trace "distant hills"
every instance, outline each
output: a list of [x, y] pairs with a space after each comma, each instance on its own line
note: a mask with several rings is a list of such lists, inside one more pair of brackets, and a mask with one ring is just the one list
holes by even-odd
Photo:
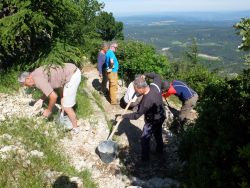
[[213, 70], [215, 69], [229, 73], [241, 71], [244, 67], [242, 58], [245, 53], [238, 50], [238, 46], [240, 43], [240, 37], [236, 35], [236, 32], [233, 25], [240, 21], [241, 18], [250, 17], [250, 11], [243, 11], [239, 12], [173, 12], [145, 15], [121, 17], [116, 18], [124, 23], [124, 29], [125, 39], [137, 40], [154, 45], [161, 53], [165, 54], [172, 59], [180, 59], [184, 52], [192, 43], [192, 39], [195, 38], [199, 49], [200, 57], [203, 63]]
[[143, 22], [150, 22], [159, 20], [164, 19], [183, 21], [237, 21], [245, 17], [250, 17], [250, 10], [246, 10], [248, 11], [244, 11], [226, 12], [225, 11], [219, 12], [165, 12], [150, 14], [145, 14], [130, 16], [132, 15], [127, 16], [123, 16], [117, 17], [118, 20], [124, 22], [125, 24], [129, 24], [135, 22], [135, 23], [139, 21], [141, 22], [143, 19]]

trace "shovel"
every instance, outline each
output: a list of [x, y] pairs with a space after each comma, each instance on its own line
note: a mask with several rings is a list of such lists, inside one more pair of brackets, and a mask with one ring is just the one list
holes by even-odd
[[[108, 140], [103, 141], [98, 145], [97, 149], [99, 153], [100, 158], [104, 163], [108, 163], [112, 162], [115, 158], [118, 152], [118, 144], [116, 142], [112, 141], [112, 138], [118, 127], [120, 123], [123, 119], [121, 117], [114, 127], [113, 131], [112, 132], [107, 139]], [[127, 105], [124, 111], [123, 111], [122, 115], [126, 113], [130, 105], [133, 100], [131, 99]]]

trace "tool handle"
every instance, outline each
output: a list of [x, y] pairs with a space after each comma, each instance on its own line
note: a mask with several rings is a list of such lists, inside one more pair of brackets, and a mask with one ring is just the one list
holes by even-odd
[[[112, 132], [108, 138], [108, 140], [111, 139], [112, 139], [112, 138], [118, 127], [118, 126], [123, 119], [121, 118], [116, 124], [114, 127], [113, 131]], [[127, 111], [129, 107], [132, 102], [133, 98], [132, 98], [127, 105], [121, 116], [125, 114]]]

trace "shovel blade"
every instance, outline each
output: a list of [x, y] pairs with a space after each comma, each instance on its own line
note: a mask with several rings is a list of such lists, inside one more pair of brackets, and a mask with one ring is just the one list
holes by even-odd
[[98, 145], [97, 149], [99, 153], [99, 156], [102, 161], [102, 162], [106, 163], [110, 163], [111, 162], [116, 158], [118, 151], [118, 144], [115, 142], [111, 140], [105, 140], [107, 141], [103, 141]]

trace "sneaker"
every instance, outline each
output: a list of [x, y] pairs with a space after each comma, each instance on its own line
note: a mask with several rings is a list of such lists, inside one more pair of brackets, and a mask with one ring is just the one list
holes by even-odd
[[74, 128], [71, 130], [73, 134], [78, 134], [80, 131], [78, 127], [77, 127], [75, 128]]

